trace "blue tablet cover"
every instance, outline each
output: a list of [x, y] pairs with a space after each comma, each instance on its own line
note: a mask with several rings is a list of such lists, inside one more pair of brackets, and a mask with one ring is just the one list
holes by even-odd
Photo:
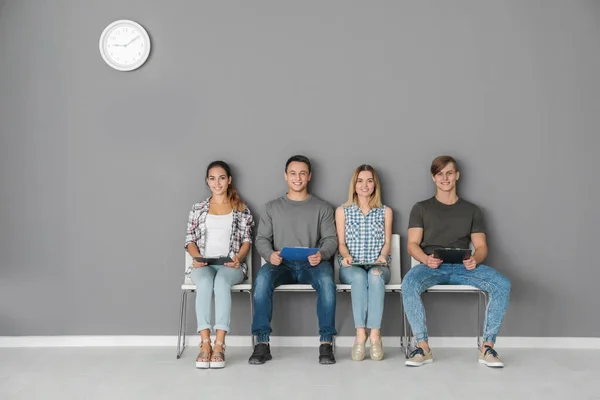
[[309, 256], [316, 254], [319, 250], [319, 248], [292, 247], [285, 247], [280, 251], [279, 256], [285, 260], [292, 261], [306, 261]]

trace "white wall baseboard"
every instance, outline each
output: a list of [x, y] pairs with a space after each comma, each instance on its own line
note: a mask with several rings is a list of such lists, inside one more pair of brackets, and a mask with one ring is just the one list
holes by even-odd
[[[160, 347], [176, 347], [177, 336], [128, 336], [8, 336], [0, 337], [0, 348], [19, 347]], [[534, 348], [557, 349], [600, 349], [600, 337], [498, 337], [496, 345], [503, 348]], [[317, 347], [319, 342], [318, 336], [272, 336], [271, 341], [272, 346], [287, 347]], [[476, 347], [476, 337], [431, 337], [429, 341], [432, 347], [465, 348]], [[251, 336], [227, 336], [227, 345], [232, 346], [251, 346]], [[386, 347], [400, 347], [400, 337], [396, 336], [382, 337]], [[336, 338], [336, 345], [342, 347], [351, 347], [354, 338], [349, 336], [341, 336]], [[199, 342], [198, 335], [187, 335], [186, 346], [198, 346]]]

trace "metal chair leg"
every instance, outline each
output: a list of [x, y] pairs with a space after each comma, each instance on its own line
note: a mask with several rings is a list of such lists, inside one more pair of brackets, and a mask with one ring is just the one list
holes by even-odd
[[188, 296], [185, 297], [184, 306], [184, 315], [183, 334], [183, 345], [182, 352], [184, 351], [186, 344], [186, 337], [187, 317], [187, 302]]
[[178, 334], [177, 347], [177, 360], [182, 356], [183, 350], [185, 346], [185, 339], [183, 347], [181, 344], [182, 330], [185, 335], [184, 321], [184, 317], [186, 309], [186, 303], [187, 291], [183, 290], [182, 295], [180, 306], [180, 314]]
[[481, 338], [480, 333], [482, 332], [481, 329], [481, 303], [482, 293], [480, 290], [478, 293], [477, 306], [478, 306], [477, 319], [477, 345], [478, 349], [481, 348]]
[[[404, 318], [402, 319], [403, 329], [402, 333], [400, 336], [400, 346], [401, 350], [404, 349], [405, 343], [405, 335]], [[403, 307], [402, 294], [403, 293], [399, 292], [400, 296], [400, 311], [402, 316], [404, 316], [404, 311]]]
[[252, 333], [253, 312], [253, 296], [251, 291], [246, 292], [249, 294], [250, 298], [250, 317], [251, 341], [251, 345], [253, 348], [255, 344], [254, 341], [254, 336]]

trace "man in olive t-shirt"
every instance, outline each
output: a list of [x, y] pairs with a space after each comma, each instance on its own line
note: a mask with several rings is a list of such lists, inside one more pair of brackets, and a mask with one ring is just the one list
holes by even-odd
[[[487, 255], [487, 247], [485, 229], [481, 210], [475, 205], [456, 196], [456, 184], [460, 176], [455, 159], [449, 156], [440, 156], [433, 160], [431, 167], [432, 178], [437, 188], [435, 197], [416, 203], [410, 214], [408, 233], [408, 253], [420, 263], [411, 269], [404, 278], [402, 288], [404, 308], [418, 346], [410, 355], [405, 365], [418, 366], [434, 361], [429, 347], [424, 308], [420, 295], [432, 286], [446, 284], [474, 286], [489, 293], [489, 303], [485, 315], [483, 343], [479, 355], [479, 362], [489, 367], [503, 367], [504, 365], [493, 347], [508, 304], [510, 288], [510, 281], [491, 267], [482, 264]], [[445, 263], [433, 255], [435, 248], [469, 248], [471, 243], [474, 248], [472, 255], [459, 264]]]

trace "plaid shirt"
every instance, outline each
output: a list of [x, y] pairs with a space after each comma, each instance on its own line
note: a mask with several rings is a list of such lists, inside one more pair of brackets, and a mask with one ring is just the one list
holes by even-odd
[[[191, 243], [195, 243], [200, 251], [200, 254], [204, 254], [206, 241], [206, 218], [208, 214], [210, 197], [202, 202], [194, 204], [190, 212], [188, 220], [185, 247]], [[229, 245], [229, 257], [233, 257], [239, 253], [241, 247], [244, 242], [252, 243], [252, 228], [254, 224], [253, 216], [247, 206], [242, 212], [233, 210], [233, 217], [232, 230]], [[245, 261], [240, 259], [240, 267], [243, 271], [245, 277], [247, 273], [247, 267]], [[189, 278], [193, 267], [191, 264], [186, 270], [186, 278]]]
[[[385, 212], [386, 206], [370, 209], [366, 217], [354, 202], [351, 206], [343, 207], [345, 219], [345, 241], [351, 256], [355, 262], [367, 263], [376, 261], [385, 243]], [[342, 265], [342, 257], [338, 253], [338, 260], [340, 265]]]

